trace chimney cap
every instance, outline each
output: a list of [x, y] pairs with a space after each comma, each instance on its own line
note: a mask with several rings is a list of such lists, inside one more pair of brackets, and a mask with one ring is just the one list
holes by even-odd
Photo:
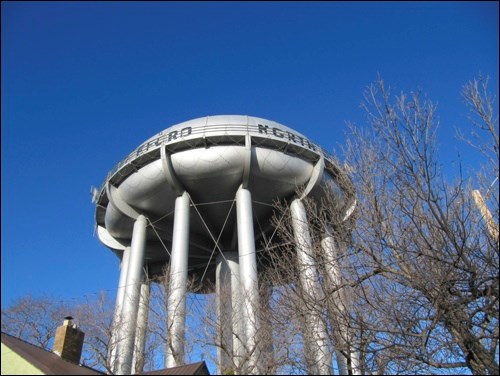
[[76, 325], [72, 325], [73, 321], [72, 322], [73, 318], [72, 316], [67, 316], [64, 318], [63, 325], [64, 326], [72, 326], [76, 328]]

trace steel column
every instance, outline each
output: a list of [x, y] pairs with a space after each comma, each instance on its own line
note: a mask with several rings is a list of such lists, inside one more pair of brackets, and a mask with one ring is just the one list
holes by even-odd
[[188, 266], [189, 238], [189, 218], [190, 198], [188, 193], [184, 192], [181, 196], [178, 196], [175, 202], [175, 209], [173, 230], [172, 249], [170, 263], [169, 292], [167, 304], [167, 344], [165, 364], [167, 368], [184, 365], [185, 324], [186, 316], [186, 298], [187, 288]]
[[339, 375], [348, 375], [348, 357], [350, 357], [348, 313], [346, 307], [345, 292], [342, 287], [342, 278], [340, 268], [338, 261], [340, 254], [337, 243], [334, 238], [332, 228], [328, 227], [323, 235], [321, 244], [325, 261], [325, 269], [329, 286], [331, 286], [333, 293], [329, 295], [330, 317], [332, 329], [335, 341], [335, 352], [339, 371]]
[[351, 362], [352, 374], [355, 375], [362, 375], [361, 362], [360, 356], [360, 352], [358, 350], [354, 350], [350, 352], [351, 356]]
[[125, 291], [123, 299], [122, 316], [123, 320], [123, 324], [120, 328], [121, 335], [119, 336], [118, 353], [118, 363], [116, 373], [122, 375], [127, 374], [131, 374], [131, 368], [135, 342], [135, 334], [139, 301], [141, 276], [143, 266], [146, 243], [146, 234], [147, 220], [143, 215], [139, 215], [134, 224], [127, 274]]
[[219, 254], [216, 259], [216, 298], [217, 320], [217, 341], [219, 342], [217, 348], [217, 374], [222, 375], [232, 370], [233, 366], [231, 362], [233, 352], [232, 335], [232, 308], [230, 299], [231, 295], [231, 281], [230, 270], [224, 258]]
[[322, 298], [312, 246], [312, 242], [308, 225], [306, 210], [303, 204], [299, 199], [295, 199], [290, 206], [296, 247], [299, 272], [299, 277], [302, 287], [308, 314], [304, 323], [304, 345], [308, 367], [308, 373], [316, 375], [328, 375], [332, 373], [331, 362], [331, 354], [329, 348], [327, 331], [319, 303]]
[[236, 195], [237, 217], [238, 248], [241, 289], [243, 305], [242, 316], [245, 328], [245, 337], [246, 356], [248, 357], [247, 368], [244, 372], [250, 374], [259, 374], [259, 368], [261, 349], [261, 344], [259, 339], [260, 319], [259, 315], [260, 309], [258, 290], [257, 267], [253, 221], [252, 201], [250, 191], [241, 186], [238, 190]]
[[149, 312], [150, 290], [150, 284], [146, 269], [143, 269], [138, 311], [137, 320], [137, 325], [135, 339], [135, 345], [132, 364], [132, 373], [136, 374], [143, 372], [144, 362], [144, 355], [146, 339], [146, 334]]
[[120, 265], [120, 274], [118, 286], [114, 313], [112, 327], [110, 342], [108, 349], [108, 365], [112, 370], [114, 374], [117, 366], [117, 349], [119, 341], [119, 328], [121, 327], [122, 315], [123, 299], [125, 295], [125, 291], [127, 274], [130, 251], [130, 246], [124, 248]]
[[245, 337], [243, 325], [241, 317], [241, 297], [239, 265], [237, 252], [224, 252], [224, 255], [219, 254], [217, 257], [216, 278], [216, 297], [218, 320], [218, 326], [220, 346], [217, 349], [217, 374], [224, 374], [231, 371], [236, 374], [239, 374], [244, 347], [243, 340]]
[[266, 283], [264, 286], [260, 285], [260, 294], [261, 310], [262, 314], [261, 319], [261, 332], [262, 334], [260, 338], [262, 342], [262, 347], [261, 370], [263, 374], [270, 375], [276, 374], [277, 366], [275, 358], [274, 343], [272, 317], [272, 309], [271, 302], [273, 290], [272, 286]]

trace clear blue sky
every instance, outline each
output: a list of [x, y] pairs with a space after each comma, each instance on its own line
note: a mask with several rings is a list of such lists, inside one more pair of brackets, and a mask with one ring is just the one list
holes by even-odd
[[1, 293], [2, 308], [23, 295], [48, 295], [71, 301], [102, 290], [115, 291], [119, 277], [118, 259], [94, 237], [94, 206], [91, 201], [90, 186], [100, 186], [109, 170], [143, 141], [173, 124], [201, 116], [220, 114], [244, 114], [275, 120], [304, 134], [330, 151], [343, 140], [347, 120], [363, 124], [366, 118], [359, 106], [364, 88], [380, 76], [398, 92], [421, 88], [439, 104], [444, 165], [456, 160], [456, 148], [452, 142], [456, 127], [465, 126], [467, 113], [459, 93], [463, 84], [481, 73], [491, 75], [492, 90], [498, 94], [499, 42], [498, 2], [407, 2], [403, 3], [351, 2], [240, 2], [236, 3], [186, 2], [1, 2], [1, 168]]

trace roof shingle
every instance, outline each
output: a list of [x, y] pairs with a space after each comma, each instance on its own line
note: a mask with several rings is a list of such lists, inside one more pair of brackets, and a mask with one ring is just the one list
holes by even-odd
[[102, 375], [103, 373], [85, 366], [72, 363], [65, 360], [53, 353], [2, 332], [1, 335], [1, 342], [20, 356], [47, 375]]
[[139, 373], [142, 375], [210, 375], [207, 367], [204, 361], [200, 361], [202, 362], [198, 362], [186, 365], [171, 368], [167, 368], [159, 370]]
[[[27, 342], [2, 332], [1, 335], [1, 342], [24, 359], [37, 368], [46, 375], [103, 375], [103, 373], [86, 366], [73, 363], [63, 359], [57, 355]], [[159, 370], [139, 373], [142, 375], [210, 375], [205, 362], [203, 361], [177, 367], [161, 369]]]

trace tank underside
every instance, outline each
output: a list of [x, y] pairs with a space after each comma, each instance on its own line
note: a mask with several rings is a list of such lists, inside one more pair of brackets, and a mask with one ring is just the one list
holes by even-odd
[[215, 281], [216, 257], [219, 253], [238, 251], [235, 197], [239, 187], [243, 186], [251, 192], [256, 247], [259, 268], [265, 267], [265, 260], [258, 255], [274, 232], [270, 222], [275, 200], [292, 198], [298, 187], [306, 187], [310, 195], [321, 196], [324, 187], [332, 188], [339, 202], [344, 200], [344, 194], [331, 173], [338, 170], [331, 158], [317, 146], [298, 133], [280, 124], [264, 119], [245, 116], [214, 116], [193, 120], [171, 127], [148, 140], [132, 153], [111, 172], [96, 197], [96, 221], [100, 240], [120, 257], [124, 248], [130, 245], [134, 223], [138, 215], [144, 215], [148, 221], [145, 260], [150, 276], [161, 274], [163, 266], [169, 262], [172, 239], [175, 199], [184, 192], [188, 192], [191, 203], [189, 211], [189, 248], [188, 263], [189, 275], [208, 283]]

